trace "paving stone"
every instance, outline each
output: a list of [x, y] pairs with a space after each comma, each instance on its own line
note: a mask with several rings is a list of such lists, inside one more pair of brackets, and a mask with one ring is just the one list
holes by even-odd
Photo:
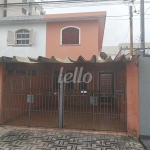
[[[54, 132], [54, 131], [43, 130], [39, 130], [31, 129], [33, 130], [23, 129], [4, 129], [4, 130], [0, 128], [0, 146], [0, 150], [144, 150], [144, 149], [137, 139], [135, 139], [130, 137], [120, 136], [106, 135], [100, 134], [102, 135], [95, 134], [72, 132], [58, 131]], [[3, 133], [1, 133], [2, 130]]]

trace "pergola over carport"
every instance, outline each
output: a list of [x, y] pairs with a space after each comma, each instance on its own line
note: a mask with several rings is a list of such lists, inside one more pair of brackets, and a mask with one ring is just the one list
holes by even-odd
[[[96, 56], [92, 56], [91, 60], [85, 60], [81, 55], [77, 60], [73, 60], [67, 57], [67, 58], [63, 60], [55, 57], [47, 58], [39, 56], [38, 59], [29, 58], [23, 58], [15, 56], [11, 58], [5, 57], [0, 58], [1, 63], [0, 66], [1, 74], [0, 78], [1, 94], [1, 124], [6, 125], [10, 125], [38, 127], [56, 128], [60, 127], [60, 119], [63, 128], [71, 129], [90, 130], [108, 131], [123, 132], [127, 132], [131, 135], [137, 136], [139, 135], [138, 92], [138, 57], [134, 57], [134, 60], [129, 60], [123, 55], [115, 60], [113, 60], [109, 57], [105, 60], [98, 60]], [[70, 79], [69, 83], [62, 82], [61, 85], [57, 82], [60, 76], [60, 69], [63, 69], [62, 78], [68, 73], [74, 75]], [[81, 77], [81, 81], [83, 80], [85, 74], [87, 74], [85, 81], [89, 80], [88, 74], [92, 75], [91, 81], [89, 82], [77, 82], [77, 78]], [[76, 78], [75, 82], [72, 81], [75, 75], [76, 70]], [[60, 98], [62, 98], [62, 105], [60, 105]]]

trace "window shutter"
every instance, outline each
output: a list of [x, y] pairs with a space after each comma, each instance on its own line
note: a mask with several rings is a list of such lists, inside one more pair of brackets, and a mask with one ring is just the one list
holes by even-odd
[[34, 33], [33, 28], [30, 32], [30, 36], [29, 43], [31, 46], [33, 43]]
[[71, 44], [71, 34], [69, 33], [71, 33], [69, 28], [65, 29], [64, 29], [62, 33], [62, 44]]
[[62, 31], [62, 44], [79, 44], [79, 29], [73, 27], [69, 27], [65, 29]]
[[79, 30], [74, 28], [75, 29], [72, 29], [71, 35], [72, 33], [71, 39], [71, 43], [74, 44], [79, 44]]
[[7, 45], [12, 46], [15, 44], [15, 33], [11, 31], [8, 31], [7, 38]]

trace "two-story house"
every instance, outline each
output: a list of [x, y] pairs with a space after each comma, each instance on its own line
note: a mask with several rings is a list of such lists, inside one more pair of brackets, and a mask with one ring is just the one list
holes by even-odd
[[110, 57], [104, 58], [101, 61], [97, 59], [101, 51], [105, 26], [106, 12], [94, 12], [92, 13], [80, 13], [47, 15], [43, 16], [17, 17], [0, 19], [0, 34], [3, 38], [0, 39], [0, 90], [0, 115], [0, 123], [4, 125], [17, 125], [37, 127], [43, 127], [72, 129], [123, 132], [135, 136], [139, 136], [139, 125], [138, 82], [138, 76], [133, 78], [130, 74], [138, 71], [137, 65], [138, 61], [138, 57], [130, 61], [123, 56], [113, 61]]
[[48, 15], [42, 16], [18, 17], [8, 18], [10, 19], [4, 18], [0, 20], [0, 28], [1, 26], [0, 35], [4, 38], [0, 39], [1, 44], [0, 45], [1, 49], [0, 54], [2, 56], [14, 56], [14, 55], [27, 57], [28, 56], [33, 57], [44, 56], [49, 57], [54, 56], [62, 58], [65, 58], [66, 56], [77, 59], [77, 57], [81, 55], [88, 59], [93, 55], [99, 56], [102, 46], [104, 31], [105, 24], [106, 12], [94, 12], [92, 13], [88, 13], [66, 14]]

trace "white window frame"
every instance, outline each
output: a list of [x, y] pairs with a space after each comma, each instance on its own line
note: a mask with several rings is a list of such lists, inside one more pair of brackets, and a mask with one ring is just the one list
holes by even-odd
[[[17, 46], [17, 47], [21, 46], [21, 47], [25, 46], [29, 47], [27, 46], [32, 46], [33, 45], [34, 35], [34, 29], [30, 29], [32, 30], [25, 28], [21, 28], [23, 29], [19, 29], [15, 31], [8, 31], [7, 34], [7, 45], [10, 46], [15, 46], [13, 47]], [[20, 38], [17, 38], [17, 32], [20, 30], [28, 30], [29, 32], [29, 38], [22, 38], [22, 40], [29, 40], [29, 44], [17, 44], [17, 39], [18, 39]], [[24, 32], [20, 33], [21, 34]], [[21, 40], [21, 37], [20, 39]]]
[[[17, 46], [19, 46], [26, 45], [24, 46], [29, 45], [30, 45], [30, 34], [30, 30], [26, 29], [20, 29], [16, 31], [15, 34], [15, 42]], [[17, 32], [21, 30], [27, 30], [29, 32], [25, 33], [25, 34], [28, 34], [29, 36], [29, 38], [17, 38], [17, 34], [24, 34], [24, 33], [20, 33], [22, 32], [18, 33]], [[17, 41], [18, 39], [22, 41], [23, 40], [29, 40], [29, 43], [27, 44], [17, 44]]]
[[[80, 45], [81, 43], [80, 39], [81, 41], [81, 29], [79, 27], [75, 26], [67, 26], [63, 28], [60, 30], [60, 45]], [[68, 29], [66, 28], [75, 28], [79, 30], [79, 44], [62, 44], [62, 33], [64, 29]]]

